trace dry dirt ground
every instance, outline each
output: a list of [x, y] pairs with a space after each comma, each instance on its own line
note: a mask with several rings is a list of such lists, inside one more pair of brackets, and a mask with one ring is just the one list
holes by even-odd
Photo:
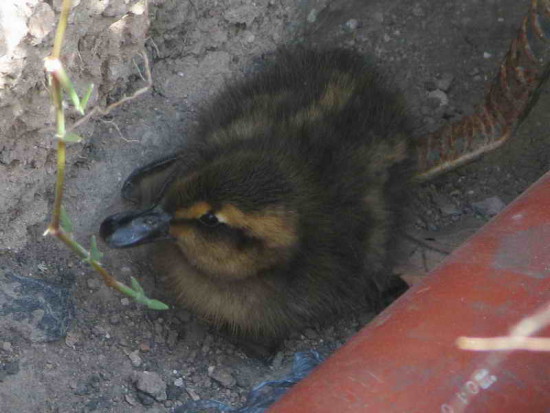
[[[96, 232], [103, 217], [123, 207], [118, 194], [122, 179], [134, 168], [163, 153], [185, 138], [186, 130], [193, 125], [197, 105], [230, 78], [241, 76], [261, 62], [262, 56], [284, 42], [308, 42], [355, 48], [373, 57], [404, 91], [418, 135], [472, 110], [493, 75], [527, 7], [528, 1], [502, 0], [448, 2], [437, 0], [399, 1], [395, 0], [257, 1], [212, 0], [194, 1], [154, 1], [150, 11], [151, 26], [146, 44], [154, 79], [154, 90], [105, 119], [93, 121], [84, 128], [85, 143], [73, 147], [69, 155], [66, 207], [75, 220], [78, 239], [84, 242]], [[183, 309], [159, 313], [144, 309], [106, 288], [89, 268], [63, 249], [55, 240], [41, 237], [49, 217], [24, 214], [39, 202], [51, 207], [53, 176], [50, 170], [27, 197], [16, 201], [25, 207], [2, 212], [18, 222], [18, 236], [10, 241], [18, 247], [0, 249], [0, 412], [61, 412], [84, 411], [119, 412], [164, 412], [193, 399], [216, 399], [238, 407], [251, 387], [264, 380], [285, 375], [296, 351], [314, 348], [328, 355], [372, 318], [372, 314], [350, 314], [334, 325], [314, 326], [291, 337], [270, 361], [252, 359]], [[417, 188], [409, 207], [406, 231], [443, 250], [452, 250], [550, 168], [549, 95], [546, 87], [537, 106], [507, 146], [477, 162]], [[104, 263], [126, 282], [133, 273], [153, 297], [166, 298], [151, 269], [138, 252], [112, 251], [105, 250]], [[404, 242], [395, 270], [418, 276], [445, 257], [442, 253]], [[128, 83], [109, 92], [111, 100], [144, 84], [134, 64], [128, 59]], [[11, 170], [14, 185], [30, 185], [29, 170]], [[20, 165], [12, 160], [1, 163], [0, 174]], [[51, 169], [54, 158], [47, 158], [39, 170]]]

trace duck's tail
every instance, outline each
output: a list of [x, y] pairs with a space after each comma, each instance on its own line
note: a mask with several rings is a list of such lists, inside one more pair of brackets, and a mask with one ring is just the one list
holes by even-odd
[[420, 138], [418, 145], [417, 160], [418, 171], [415, 177], [418, 181], [424, 181], [464, 164], [502, 145], [514, 132], [536, 102], [542, 84], [550, 73], [550, 0], [531, 0], [529, 11], [523, 20], [517, 36], [513, 41], [483, 102], [472, 115], [447, 125], [432, 133]]

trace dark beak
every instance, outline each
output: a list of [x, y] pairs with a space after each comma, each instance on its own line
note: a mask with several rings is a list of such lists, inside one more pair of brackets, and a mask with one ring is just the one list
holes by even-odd
[[160, 206], [142, 211], [127, 211], [110, 216], [103, 221], [100, 227], [100, 235], [105, 242], [112, 248], [124, 248], [131, 247], [159, 240], [170, 238], [169, 233], [169, 224], [172, 216], [163, 210]]

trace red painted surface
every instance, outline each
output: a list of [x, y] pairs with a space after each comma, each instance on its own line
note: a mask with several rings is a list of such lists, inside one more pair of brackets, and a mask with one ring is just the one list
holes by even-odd
[[[506, 335], [512, 326], [550, 301], [550, 173], [547, 174], [460, 248], [447, 258], [441, 266], [382, 313], [273, 407], [269, 412], [462, 412], [550, 412], [550, 353], [521, 351], [511, 352], [478, 352], [459, 350], [454, 343], [458, 336], [492, 337]], [[538, 336], [550, 337], [550, 328], [546, 328]]]

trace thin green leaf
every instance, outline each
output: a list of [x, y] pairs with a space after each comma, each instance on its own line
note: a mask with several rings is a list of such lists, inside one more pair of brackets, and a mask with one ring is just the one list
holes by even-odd
[[120, 291], [124, 294], [128, 296], [133, 298], [137, 297], [138, 294], [133, 290], [125, 285], [119, 282], [117, 286]]
[[145, 296], [145, 292], [143, 288], [141, 286], [139, 282], [135, 277], [131, 276], [131, 285], [132, 287], [136, 292]]
[[133, 289], [117, 281], [117, 288], [124, 294], [134, 299], [136, 303], [144, 305], [151, 309], [156, 310], [168, 310], [169, 306], [165, 304], [158, 300], [149, 298], [144, 295], [143, 290], [136, 279], [132, 276], [132, 281]]
[[149, 309], [158, 310], [168, 310], [169, 308], [169, 306], [162, 302], [158, 300], [154, 299], [149, 299], [146, 304]]
[[95, 235], [91, 235], [90, 251], [89, 256], [91, 260], [93, 260], [97, 262], [100, 262], [103, 256], [103, 253], [101, 253], [97, 245], [97, 243]]
[[80, 100], [72, 82], [61, 64], [60, 64], [58, 68], [52, 73], [59, 81], [63, 88], [68, 94], [75, 108], [83, 115], [84, 113], [83, 109], [81, 105]]
[[70, 133], [67, 133], [61, 138], [60, 139], [66, 142], [76, 143], [81, 142], [83, 138], [79, 135], [72, 132], [68, 132]]
[[63, 230], [68, 233], [72, 233], [73, 231], [73, 224], [64, 207], [65, 206], [61, 206], [60, 217], [60, 224]]
[[94, 88], [94, 83], [90, 84], [85, 94], [81, 100], [80, 103], [82, 111], [85, 111], [86, 107], [91, 96]]

